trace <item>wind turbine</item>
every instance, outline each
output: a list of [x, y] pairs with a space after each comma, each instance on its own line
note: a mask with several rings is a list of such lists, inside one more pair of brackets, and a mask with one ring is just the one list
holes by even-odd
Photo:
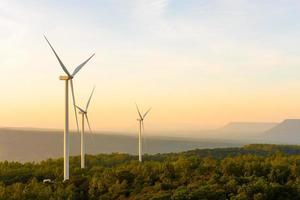
[[83, 115], [82, 116], [82, 120], [81, 135], [81, 167], [82, 169], [85, 168], [85, 155], [84, 138], [84, 125], [85, 117], [90, 131], [91, 132], [92, 132], [91, 129], [87, 113], [88, 108], [93, 94], [95, 89], [95, 87], [94, 87], [89, 98], [85, 109], [81, 108], [80, 107], [76, 105], [76, 106], [79, 110], [79, 114]]
[[76, 67], [72, 74], [69, 73], [69, 72], [59, 57], [50, 43], [46, 37], [45, 35], [44, 37], [55, 55], [59, 63], [66, 75], [58, 77], [60, 78], [58, 79], [65, 81], [65, 117], [64, 138], [64, 181], [68, 180], [69, 178], [69, 81], [70, 83], [72, 95], [73, 103], [75, 114], [77, 129], [78, 131], [79, 129], [77, 115], [75, 104], [75, 100], [73, 84], [73, 79], [74, 77], [81, 69], [95, 54], [93, 54], [86, 60], [82, 63]]
[[144, 133], [144, 120], [148, 113], [150, 112], [151, 108], [148, 109], [147, 112], [146, 112], [142, 115], [136, 103], [136, 106], [139, 117], [137, 120], [138, 122], [139, 120], [139, 161], [142, 162], [142, 141], [141, 143], [142, 137], [142, 130]]

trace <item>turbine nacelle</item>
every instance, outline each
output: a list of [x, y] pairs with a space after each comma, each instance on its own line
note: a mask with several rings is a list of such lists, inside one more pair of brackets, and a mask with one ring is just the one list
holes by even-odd
[[63, 76], [59, 76], [59, 80], [72, 80], [73, 78], [73, 76], [69, 76], [61, 75]]
[[79, 111], [77, 112], [80, 114], [87, 114], [87, 110], [85, 110], [80, 107], [76, 105], [75, 105]]

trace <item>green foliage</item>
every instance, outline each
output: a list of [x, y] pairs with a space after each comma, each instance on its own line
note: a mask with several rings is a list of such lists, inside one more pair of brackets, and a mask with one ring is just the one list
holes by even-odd
[[[55, 160], [51, 159], [38, 163], [0, 162], [0, 199], [67, 199], [82, 200], [86, 199], [97, 200], [125, 199], [188, 200], [204, 199], [209, 200], [250, 200], [300, 199], [300, 158], [298, 146], [276, 145], [248, 145], [242, 148], [213, 149], [197, 150], [180, 153], [149, 155], [145, 156], [145, 160], [142, 164], [137, 161], [137, 157], [125, 154], [113, 154], [87, 155], [87, 169], [80, 169], [80, 157], [72, 157], [70, 161], [71, 179], [66, 182], [62, 182], [62, 159]], [[43, 183], [43, 180], [49, 178], [54, 181], [51, 183]]]

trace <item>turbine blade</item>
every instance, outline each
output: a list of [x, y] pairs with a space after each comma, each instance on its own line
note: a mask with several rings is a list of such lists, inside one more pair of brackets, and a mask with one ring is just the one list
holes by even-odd
[[87, 114], [85, 114], [86, 119], [90, 132], [91, 134], [92, 132], [89, 121]]
[[56, 57], [65, 73], [69, 76], [71, 76], [67, 69], [57, 54], [52, 46], [44, 34], [44, 37], [51, 48]]
[[144, 119], [143, 118], [136, 103], [135, 103], [138, 113], [140, 117], [140, 119]]
[[143, 115], [143, 120], [145, 118], [152, 108], [151, 108], [149, 109], [148, 109], [146, 113]]
[[93, 55], [88, 58], [88, 59], [78, 66], [77, 66], [72, 74], [72, 76], [75, 76], [86, 63], [96, 54], [94, 53], [95, 54], [91, 54]]
[[76, 106], [75, 97], [73, 84], [73, 80], [71, 78], [70, 81], [72, 95], [73, 103], [75, 115], [77, 130], [78, 134], [79, 132], [78, 117], [77, 118]]
[[81, 112], [85, 112], [83, 109], [76, 105], [75, 105]]
[[87, 111], [92, 97], [95, 89], [95, 86], [94, 86], [88, 101], [86, 107], [86, 111]]

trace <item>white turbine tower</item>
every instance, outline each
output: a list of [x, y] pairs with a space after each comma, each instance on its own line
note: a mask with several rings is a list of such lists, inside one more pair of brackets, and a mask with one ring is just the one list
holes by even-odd
[[70, 81], [71, 90], [72, 94], [73, 103], [75, 114], [77, 129], [78, 131], [79, 129], [77, 115], [75, 104], [75, 100], [73, 84], [73, 79], [74, 77], [80, 70], [95, 54], [91, 56], [81, 64], [75, 68], [75, 69], [71, 75], [59, 57], [50, 43], [46, 37], [45, 35], [44, 37], [51, 48], [57, 59], [59, 63], [66, 75], [58, 77], [60, 78], [58, 79], [65, 81], [65, 117], [64, 138], [64, 181], [68, 180], [69, 178], [69, 90], [68, 92], [69, 88], [68, 86]]
[[89, 98], [85, 109], [81, 108], [80, 107], [76, 105], [76, 106], [79, 110], [79, 114], [83, 115], [82, 116], [82, 120], [81, 135], [81, 168], [85, 168], [85, 154], [84, 137], [84, 123], [85, 119], [86, 119], [90, 132], [92, 132], [91, 129], [87, 113], [90, 102], [95, 89], [95, 87], [94, 87]]
[[139, 117], [137, 120], [138, 122], [139, 120], [139, 161], [142, 162], [142, 140], [141, 142], [142, 138], [142, 130], [144, 133], [144, 120], [147, 115], [151, 109], [151, 108], [146, 111], [148, 112], [146, 112], [142, 115], [136, 103], [136, 106]]

